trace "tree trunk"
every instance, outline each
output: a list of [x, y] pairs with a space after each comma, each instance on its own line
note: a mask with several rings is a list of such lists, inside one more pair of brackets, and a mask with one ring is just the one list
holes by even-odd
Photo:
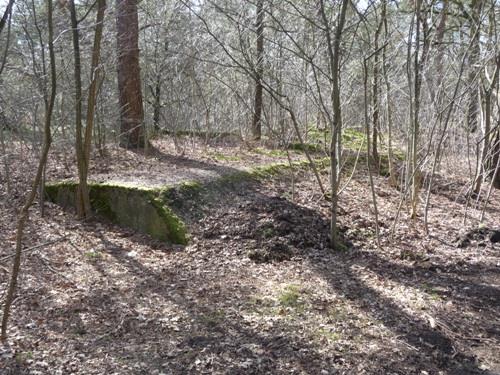
[[[489, 171], [489, 176], [492, 180], [492, 186], [500, 190], [500, 171], [499, 167], [500, 149], [500, 117], [497, 113], [497, 123], [495, 127], [497, 130], [490, 136], [488, 140], [485, 138], [484, 142], [489, 144], [487, 152], [484, 156], [486, 160], [483, 162], [485, 166]], [[494, 89], [497, 88], [497, 96], [498, 94], [498, 86], [500, 83], [500, 52], [496, 57], [496, 65], [495, 72], [488, 89], [489, 95], [487, 101], [486, 111], [485, 115], [489, 132], [492, 130], [491, 119], [491, 95]], [[500, 105], [500, 98], [497, 97], [497, 99]], [[495, 141], [491, 142], [492, 138]]]
[[161, 78], [159, 74], [158, 73], [157, 79], [155, 83], [155, 87], [153, 93], [154, 100], [153, 107], [153, 123], [155, 132], [159, 132], [160, 128], [161, 106]]
[[3, 157], [3, 163], [5, 179], [7, 194], [6, 199], [9, 199], [9, 197], [11, 193], [11, 181], [10, 177], [9, 158], [9, 154], [7, 153], [7, 149], [5, 143], [5, 129], [3, 125], [4, 124], [0, 124], [0, 144], [1, 150]]
[[7, 4], [6, 8], [2, 17], [0, 20], [0, 34], [1, 34], [7, 22], [7, 21], [11, 15], [12, 10], [15, 0], [9, 0], [9, 2]]
[[372, 154], [375, 167], [378, 172], [379, 168], [378, 138], [378, 135], [380, 124], [379, 91], [379, 44], [379, 38], [382, 28], [384, 20], [383, 14], [382, 15], [376, 30], [374, 38], [374, 55], [373, 70], [372, 93], [372, 110], [373, 108], [372, 117]]
[[255, 73], [255, 88], [254, 111], [252, 125], [252, 136], [254, 140], [260, 140], [262, 135], [262, 121], [263, 89], [262, 83], [263, 71], [264, 38], [264, 0], [257, 0], [257, 11], [256, 22], [257, 41], [256, 45], [257, 59]]
[[320, 9], [322, 21], [325, 30], [327, 43], [327, 50], [329, 61], [329, 68], [331, 76], [330, 82], [331, 88], [331, 100], [333, 115], [333, 120], [331, 126], [331, 140], [330, 144], [331, 174], [330, 180], [331, 188], [331, 201], [330, 242], [333, 249], [339, 250], [342, 246], [338, 239], [337, 219], [338, 197], [339, 170], [340, 160], [340, 146], [342, 130], [342, 119], [340, 97], [340, 80], [339, 76], [340, 56], [340, 44], [346, 16], [348, 0], [343, 0], [341, 4], [341, 9], [339, 13], [335, 30], [334, 39], [331, 38], [328, 18], [323, 0], [320, 0]]
[[473, 38], [470, 51], [469, 60], [469, 76], [468, 74], [469, 93], [467, 115], [467, 122], [468, 130], [473, 133], [478, 129], [479, 105], [479, 97], [478, 70], [478, 66], [480, 55], [480, 16], [483, 0], [472, 0], [470, 16], [468, 18], [471, 38]]
[[486, 88], [482, 87], [480, 91], [481, 91], [481, 95], [483, 116], [483, 132], [482, 149], [480, 159], [479, 158], [477, 177], [475, 182], [474, 193], [479, 195], [484, 177], [485, 171], [489, 170], [488, 162], [488, 158], [490, 150], [491, 124], [491, 92]]
[[[499, 73], [500, 69], [500, 52], [495, 57], [495, 68], [492, 78], [488, 73], [488, 64], [484, 68], [484, 72], [482, 76], [480, 88], [480, 94], [482, 103], [481, 110], [483, 111], [482, 122], [483, 138], [481, 144], [482, 150], [477, 169], [477, 175], [474, 190], [474, 194], [479, 194], [484, 180], [488, 175], [493, 178], [493, 185], [495, 188], [495, 180], [497, 175], [495, 169], [497, 164], [494, 159], [497, 150], [491, 150], [492, 130], [492, 126], [491, 122], [492, 116], [492, 96], [498, 84]], [[493, 35], [494, 32], [493, 25], [490, 25], [489, 36], [490, 40], [494, 40]], [[490, 22], [494, 21], [495, 17], [494, 13], [490, 12]], [[478, 24], [476, 34], [479, 34], [479, 26]]]
[[85, 159], [88, 167], [89, 163], [91, 146], [94, 127], [98, 88], [101, 81], [101, 71], [100, 60], [101, 46], [104, 24], [104, 18], [106, 7], [106, 0], [98, 0], [98, 8], [96, 18], [96, 26], [92, 51], [91, 70], [91, 81], [88, 95], [87, 104], [86, 127], [85, 131], [84, 148]]
[[75, 92], [75, 110], [76, 150], [76, 154], [79, 182], [77, 193], [77, 203], [76, 201], [77, 214], [79, 218], [84, 218], [90, 216], [90, 202], [87, 184], [87, 172], [88, 166], [84, 154], [84, 148], [82, 134], [82, 92], [81, 69], [81, 60], [79, 42], [79, 36], [78, 23], [74, 0], [70, 0], [69, 4], [71, 17], [72, 34], [73, 42], [74, 66]]
[[[423, 69], [429, 50], [428, 30], [425, 18], [422, 14], [422, 0], [415, 0], [415, 24], [416, 28], [415, 39], [415, 48], [413, 66], [414, 70], [413, 93], [413, 108], [411, 128], [411, 178], [412, 182], [411, 197], [411, 215], [412, 219], [416, 219], [417, 215], [417, 209], [422, 181], [421, 171], [418, 163], [419, 159], [420, 127], [420, 121], [419, 117], [421, 100], [420, 96], [422, 80]], [[422, 51], [420, 54], [420, 43], [423, 42]]]
[[145, 144], [144, 128], [143, 121], [144, 119], [139, 60], [138, 35], [138, 21], [137, 0], [116, 0], [116, 9], [117, 45], [118, 71], [118, 79], [120, 114], [120, 146], [127, 148], [143, 148]]
[[[395, 174], [393, 154], [392, 143], [392, 131], [393, 125], [392, 120], [391, 97], [391, 88], [387, 68], [386, 47], [384, 46], [382, 50], [382, 63], [383, 75], [386, 88], [386, 109], [387, 125], [388, 133], [387, 137], [388, 141], [388, 157], [389, 179], [389, 184], [393, 187], [397, 187], [397, 182]], [[384, 36], [387, 41], [388, 36], [387, 13], [386, 15], [387, 0], [383, 0], [382, 7], [382, 17], [384, 28]]]
[[98, 0], [98, 9], [96, 19], [96, 26], [94, 38], [94, 43], [92, 51], [91, 70], [91, 81], [88, 94], [87, 103], [86, 124], [84, 135], [82, 135], [82, 99], [81, 64], [79, 42], [79, 37], [78, 24], [74, 0], [70, 0], [70, 6], [71, 20], [73, 32], [73, 36], [75, 75], [75, 97], [76, 129], [76, 151], [79, 182], [77, 193], [77, 200], [76, 204], [77, 212], [79, 218], [88, 218], [91, 214], [91, 209], [89, 191], [87, 182], [90, 159], [90, 154], [94, 125], [96, 98], [100, 72], [100, 51], [103, 29], [104, 14], [106, 6], [106, 0]]
[[491, 162], [492, 167], [491, 169], [490, 176], [492, 179], [492, 186], [496, 188], [496, 189], [500, 189], [500, 167], [499, 169], [500, 162], [499, 157], [500, 159], [500, 130], [497, 130], [495, 137], [495, 141], [492, 144], [492, 152], [493, 156]]

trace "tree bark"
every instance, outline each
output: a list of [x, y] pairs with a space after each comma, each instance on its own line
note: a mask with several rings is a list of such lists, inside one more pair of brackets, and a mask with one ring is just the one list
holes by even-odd
[[87, 173], [88, 165], [85, 159], [82, 132], [82, 91], [81, 68], [81, 60], [79, 42], [79, 37], [78, 22], [76, 12], [75, 4], [74, 0], [69, 1], [71, 21], [73, 45], [74, 65], [75, 93], [75, 119], [76, 143], [75, 145], [79, 183], [77, 191], [77, 200], [76, 202], [77, 214], [79, 218], [84, 218], [90, 215], [90, 202], [87, 181]]
[[[379, 45], [379, 38], [382, 28], [384, 20], [384, 16], [383, 13], [380, 20], [375, 32], [374, 41], [374, 49], [375, 51], [373, 64], [372, 97], [372, 155], [376, 170], [379, 171], [378, 135], [380, 124], [379, 92], [379, 52], [380, 54]], [[384, 7], [383, 3], [381, 7]]]
[[159, 132], [160, 128], [161, 106], [161, 78], [159, 74], [158, 75], [155, 84], [154, 91], [153, 89], [151, 90], [153, 95], [154, 100], [153, 105], [153, 123], [155, 132]]
[[127, 148], [143, 148], [145, 147], [143, 102], [141, 84], [139, 59], [138, 36], [138, 19], [137, 0], [116, 0], [116, 9], [117, 45], [118, 71], [118, 81], [120, 113], [120, 146]]
[[490, 174], [492, 181], [492, 186], [496, 188], [496, 189], [500, 189], [500, 167], [499, 169], [500, 161], [500, 130], [497, 130], [496, 133], [494, 142], [492, 144], [492, 152], [493, 156], [491, 162], [492, 166]]
[[329, 68], [331, 77], [330, 81], [331, 89], [331, 100], [333, 115], [333, 120], [331, 126], [330, 155], [331, 163], [330, 171], [331, 173], [330, 181], [331, 187], [331, 204], [330, 209], [331, 213], [330, 230], [330, 243], [332, 248], [337, 250], [342, 248], [338, 238], [337, 218], [340, 152], [340, 146], [342, 130], [342, 118], [340, 98], [340, 79], [339, 75], [341, 39], [347, 11], [348, 0], [342, 0], [341, 7], [338, 17], [333, 40], [330, 33], [330, 27], [323, 0], [320, 0], [320, 9], [322, 21], [325, 31], [327, 43], [327, 50], [329, 61]]
[[468, 130], [473, 133], [478, 129], [479, 106], [479, 95], [478, 70], [478, 66], [480, 55], [480, 32], [475, 32], [475, 30], [479, 30], [481, 26], [480, 17], [483, 0], [472, 0], [470, 15], [467, 17], [469, 22], [470, 34], [473, 39], [472, 41], [469, 58], [469, 73], [468, 78], [469, 90], [469, 94], [467, 114], [467, 122]]
[[257, 3], [256, 27], [257, 37], [256, 47], [257, 59], [255, 73], [255, 90], [254, 109], [252, 125], [252, 136], [254, 140], [260, 140], [262, 135], [262, 122], [263, 90], [262, 82], [263, 72], [264, 39], [264, 0], [258, 0]]
[[[428, 56], [429, 48], [428, 30], [427, 21], [422, 14], [422, 0], [415, 0], [415, 24], [416, 28], [415, 39], [415, 48], [413, 66], [414, 70], [413, 93], [413, 108], [411, 128], [411, 177], [412, 181], [411, 198], [411, 215], [412, 219], [416, 219], [417, 215], [417, 209], [419, 198], [420, 189], [422, 184], [422, 179], [421, 172], [418, 161], [419, 157], [420, 129], [420, 108], [421, 100], [420, 95], [422, 83], [423, 70], [425, 62]], [[420, 54], [420, 45], [423, 41], [422, 51]]]
[[[387, 125], [388, 133], [387, 137], [388, 141], [388, 157], [389, 179], [389, 184], [393, 187], [397, 187], [397, 182], [395, 173], [392, 144], [392, 134], [393, 122], [391, 104], [391, 87], [388, 75], [387, 65], [386, 50], [386, 45], [382, 49], [382, 64], [383, 74], [386, 90], [386, 109]], [[382, 17], [384, 28], [384, 34], [386, 41], [388, 38], [388, 33], [387, 14], [386, 10], [387, 6], [387, 0], [383, 0], [382, 5]]]
[[1, 34], [11, 14], [12, 10], [15, 0], [9, 0], [3, 15], [1, 19], [0, 20], [0, 34]]

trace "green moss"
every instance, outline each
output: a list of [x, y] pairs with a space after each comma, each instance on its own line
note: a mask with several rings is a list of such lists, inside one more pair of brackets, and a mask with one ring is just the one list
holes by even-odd
[[84, 255], [88, 261], [94, 262], [102, 258], [102, 254], [99, 252], [92, 250], [85, 252]]
[[205, 325], [213, 327], [223, 323], [226, 318], [226, 314], [224, 310], [220, 309], [216, 309], [216, 310], [210, 312], [202, 315], [200, 315], [200, 321], [204, 323]]
[[221, 161], [237, 161], [241, 160], [241, 157], [233, 155], [226, 155], [222, 153], [218, 152], [212, 152], [208, 154], [213, 158], [213, 159]]
[[178, 185], [174, 188], [180, 195], [184, 197], [193, 198], [199, 194], [203, 188], [202, 184], [200, 182], [196, 181], [185, 181]]
[[422, 286], [423, 291], [428, 294], [429, 298], [434, 301], [438, 301], [442, 300], [442, 296], [440, 295], [439, 291], [432, 286], [424, 283]]
[[296, 308], [302, 305], [304, 303], [299, 300], [301, 296], [301, 291], [299, 286], [295, 285], [287, 285], [277, 298], [281, 306], [284, 307]]
[[48, 199], [53, 202], [56, 202], [65, 208], [74, 207], [76, 201], [76, 197], [77, 183], [73, 181], [61, 181], [54, 183], [46, 184], [45, 189], [45, 193]]
[[45, 193], [48, 199], [51, 201], [55, 202], [56, 200], [59, 189], [59, 188], [57, 185], [53, 184], [47, 184], [45, 187]]
[[271, 238], [275, 235], [274, 230], [271, 226], [270, 228], [265, 228], [262, 233], [262, 236], [265, 238]]
[[341, 305], [337, 305], [328, 309], [327, 314], [329, 318], [330, 321], [342, 321], [350, 319], [349, 314], [345, 307]]
[[392, 153], [394, 158], [398, 161], [404, 161], [406, 157], [406, 154], [401, 150], [397, 148], [393, 148]]
[[337, 242], [334, 250], [340, 252], [348, 252], [350, 249], [350, 247], [346, 244], [341, 241], [343, 240], [341, 240], [337, 241]]
[[34, 352], [28, 351], [26, 352], [20, 352], [16, 353], [15, 357], [15, 361], [19, 364], [23, 366], [29, 366], [29, 363], [32, 362], [33, 358], [34, 358], [33, 353]]
[[[273, 177], [287, 172], [293, 169], [298, 170], [302, 170], [306, 169], [310, 167], [310, 162], [307, 160], [303, 160], [290, 163], [277, 163], [265, 166], [257, 167], [249, 171], [249, 176], [256, 179], [263, 179]], [[317, 168], [323, 168], [329, 165], [330, 161], [329, 158], [314, 159], [313, 162]]]
[[[156, 208], [158, 214], [163, 220], [166, 225], [168, 231], [167, 236], [169, 240], [175, 243], [180, 244], [186, 245], [188, 241], [187, 229], [183, 221], [160, 199], [155, 195], [151, 193], [149, 202]], [[162, 231], [165, 229], [160, 224], [159, 228], [151, 228], [151, 235], [155, 237], [160, 237], [166, 234]]]
[[366, 140], [366, 136], [364, 132], [364, 131], [353, 129], [355, 128], [344, 128], [342, 133], [343, 139], [344, 140], [346, 141], [351, 140]]
[[220, 186], [231, 185], [239, 183], [250, 180], [253, 178], [252, 173], [248, 171], [239, 171], [234, 173], [223, 176], [219, 178], [210, 185]]
[[67, 188], [75, 188], [79, 185], [74, 181], [70, 180], [63, 180], [65, 181], [61, 181], [50, 183], [49, 182], [46, 186], [46, 191], [49, 191], [50, 189]]
[[349, 149], [357, 151], [362, 146], [365, 151], [367, 143], [366, 140], [366, 136], [364, 132], [350, 128], [347, 128], [342, 130], [342, 147], [345, 149]]
[[211, 132], [192, 130], [175, 130], [165, 129], [161, 132], [168, 135], [173, 135], [179, 137], [193, 137], [205, 139], [214, 139], [221, 138], [221, 139], [234, 137], [240, 139], [240, 135], [238, 133], [228, 132]]
[[328, 341], [335, 342], [340, 340], [341, 339], [341, 335], [340, 334], [324, 328], [321, 328], [316, 331], [316, 336], [317, 334], [318, 338], [324, 338], [328, 340]]
[[109, 198], [110, 193], [108, 189], [103, 188], [103, 186], [93, 185], [95, 186], [90, 186], [89, 193], [91, 206], [96, 214], [103, 216], [112, 221], [116, 221], [117, 219], [116, 213], [113, 209], [110, 203]]
[[177, 185], [173, 185], [164, 187], [156, 190], [157, 193], [161, 200], [166, 204], [175, 206], [181, 209], [184, 205], [184, 201], [189, 200], [193, 200], [198, 199], [204, 187], [200, 182], [196, 181], [186, 181]]
[[[291, 164], [282, 162], [268, 165], [255, 167], [245, 171], [239, 171], [226, 175], [220, 177], [214, 181], [210, 182], [201, 188], [218, 188], [228, 186], [230, 187], [243, 182], [255, 180], [257, 181], [275, 177], [286, 173], [293, 169], [296, 170], [304, 170], [310, 168], [310, 164], [308, 160], [291, 162]], [[329, 166], [330, 162], [329, 158], [314, 159], [313, 162], [316, 167], [320, 169]]]
[[[136, 187], [102, 183], [89, 183], [89, 190], [91, 206], [95, 213], [115, 223], [132, 228], [142, 233], [148, 234], [155, 238], [180, 244], [187, 244], [188, 239], [186, 227], [180, 218], [172, 211], [161, 197], [159, 190], [145, 187]], [[66, 208], [75, 206], [77, 182], [60, 182], [47, 185], [47, 195], [50, 200], [59, 204]], [[193, 189], [195, 184], [181, 186], [185, 190]]]
[[184, 181], [186, 182], [182, 182], [179, 186], [178, 184], [178, 189], [189, 190], [198, 190], [202, 188], [202, 184], [200, 182], [196, 181]]
[[319, 129], [315, 126], [309, 126], [307, 130], [307, 141], [311, 143], [320, 144], [324, 144], [329, 141], [331, 137], [329, 129]]
[[275, 176], [280, 173], [281, 173], [290, 169], [290, 165], [285, 163], [277, 163], [272, 165], [264, 166], [260, 166], [255, 168], [250, 171], [250, 173], [253, 177], [258, 179], [262, 178], [266, 178]]
[[318, 143], [292, 143], [287, 147], [291, 150], [303, 152], [307, 151], [312, 153], [319, 152], [323, 151], [325, 147], [324, 144]]
[[[329, 148], [329, 144], [331, 140], [331, 134], [330, 129], [319, 129], [314, 126], [309, 126], [307, 132], [307, 142], [303, 144], [301, 143], [292, 143], [288, 148], [300, 151], [319, 152]], [[344, 128], [342, 131], [342, 148], [356, 150], [364, 143], [366, 144], [366, 137], [363, 131], [358, 130], [351, 128]]]
[[254, 149], [253, 150], [254, 153], [278, 158], [285, 157], [287, 156], [287, 152], [285, 150], [275, 149], [267, 149], [260, 147], [258, 147]]

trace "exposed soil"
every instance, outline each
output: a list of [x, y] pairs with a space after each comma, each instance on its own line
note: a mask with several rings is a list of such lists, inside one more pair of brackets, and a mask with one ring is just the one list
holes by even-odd
[[[463, 224], [463, 205], [451, 197], [460, 195], [463, 181], [446, 179], [446, 194], [440, 194], [439, 186], [431, 198], [430, 237], [424, 233], [421, 216], [413, 225], [403, 211], [393, 237], [389, 238], [400, 195], [384, 178], [376, 178], [382, 248], [377, 248], [367, 173], [360, 169], [341, 195], [340, 224], [349, 249], [342, 252], [331, 251], [328, 240], [329, 203], [322, 199], [310, 172], [294, 176], [294, 190], [289, 175], [273, 181], [242, 183], [214, 197], [205, 207], [187, 206], [192, 242], [186, 247], [166, 245], [102, 221], [80, 222], [54, 205], [46, 203], [46, 216], [41, 218], [36, 204], [26, 234], [26, 246], [46, 245], [24, 253], [23, 270], [10, 327], [9, 345], [0, 346], [0, 373], [5, 374], [269, 374], [500, 374], [500, 243], [474, 238], [464, 247], [458, 248], [455, 240], [468, 230], [475, 233], [476, 223]], [[0, 296], [5, 291], [11, 254], [14, 247], [15, 212], [25, 190], [26, 171], [32, 164], [28, 163], [16, 169], [12, 192], [6, 201], [5, 185], [1, 186], [0, 251]], [[485, 215], [484, 228], [498, 229], [500, 222], [500, 195], [495, 191]], [[184, 156], [189, 162], [228, 166], [238, 162], [250, 165], [249, 160], [219, 157], [217, 163], [193, 152]], [[157, 163], [141, 155], [121, 154], [129, 171], [145, 168], [143, 163]], [[114, 149], [104, 163], [93, 172], [121, 175]], [[47, 172], [51, 177], [70, 177], [74, 171], [51, 167]], [[239, 155], [240, 150], [228, 151], [222, 155]], [[477, 217], [479, 212], [469, 209], [469, 217]], [[328, 174], [322, 174], [326, 186]]]

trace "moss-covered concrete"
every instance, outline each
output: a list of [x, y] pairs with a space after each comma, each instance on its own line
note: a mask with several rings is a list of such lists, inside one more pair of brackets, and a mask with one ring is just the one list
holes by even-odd
[[[148, 234], [154, 238], [179, 244], [187, 244], [188, 240], [187, 230], [183, 222], [162, 200], [158, 190], [141, 187], [132, 187], [118, 184], [90, 183], [89, 188], [91, 207], [96, 214], [104, 217], [117, 224], [134, 229], [141, 233]], [[65, 208], [75, 207], [77, 183], [70, 181], [63, 182], [47, 184], [46, 191], [49, 199]]]
[[[180, 244], [187, 244], [189, 237], [187, 227], [183, 219], [193, 216], [193, 207], [203, 205], [208, 195], [227, 193], [227, 189], [234, 189], [237, 184], [251, 180], [261, 180], [273, 177], [293, 169], [305, 169], [309, 164], [307, 160], [291, 163], [278, 163], [235, 172], [204, 183], [196, 181], [186, 181], [179, 184], [154, 188], [135, 186], [128, 184], [89, 183], [89, 189], [91, 206], [94, 213], [122, 226], [130, 228], [160, 240]], [[77, 183], [72, 180], [46, 184], [46, 193], [49, 199], [67, 209], [75, 206], [76, 200]], [[327, 159], [315, 160], [318, 167], [322, 167], [328, 164]]]

